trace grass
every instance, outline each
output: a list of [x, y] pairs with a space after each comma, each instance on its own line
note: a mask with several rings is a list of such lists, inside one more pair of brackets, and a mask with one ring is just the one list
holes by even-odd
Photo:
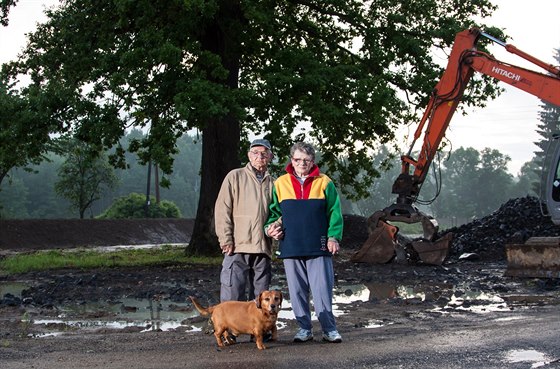
[[188, 263], [217, 265], [221, 263], [223, 257], [195, 257], [185, 256], [184, 248], [165, 246], [159, 248], [125, 250], [106, 252], [87, 250], [69, 251], [53, 250], [9, 256], [0, 260], [0, 272], [8, 274], [19, 274], [27, 272], [68, 268], [90, 269], [95, 268], [137, 266], [151, 266]]

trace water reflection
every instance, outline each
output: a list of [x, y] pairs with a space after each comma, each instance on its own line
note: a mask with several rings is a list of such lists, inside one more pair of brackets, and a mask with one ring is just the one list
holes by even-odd
[[510, 363], [527, 362], [532, 363], [530, 368], [536, 368], [541, 367], [547, 365], [553, 361], [543, 353], [535, 350], [512, 350], [507, 352], [505, 356], [505, 360]]
[[[42, 324], [48, 329], [60, 331], [62, 326], [72, 329], [130, 329], [134, 327], [141, 331], [167, 331], [171, 330], [198, 331], [205, 329], [207, 319], [195, 319], [200, 315], [193, 310], [190, 302], [178, 303], [170, 301], [162, 296], [155, 296], [150, 299], [141, 299], [125, 298], [115, 302], [106, 301], [90, 302], [83, 304], [67, 304], [55, 307], [58, 312], [56, 319], [49, 320], [45, 319], [32, 321], [33, 324]], [[356, 303], [376, 303], [384, 301], [424, 304], [432, 311], [443, 313], [466, 311], [476, 313], [486, 313], [492, 311], [503, 311], [508, 309], [508, 301], [497, 295], [469, 289], [468, 286], [456, 286], [449, 284], [428, 284], [406, 285], [384, 282], [370, 282], [362, 284], [348, 284], [340, 281], [334, 292], [333, 309], [335, 316], [347, 315], [349, 305]], [[295, 319], [290, 303], [289, 296], [285, 296], [278, 322], [280, 330], [286, 326], [286, 322]], [[21, 297], [21, 292], [27, 287], [23, 284], [3, 285], [0, 296], [10, 294]], [[377, 328], [391, 323], [379, 321], [370, 321], [365, 326], [371, 328]], [[272, 286], [276, 289], [286, 290], [285, 286]], [[312, 313], [312, 319], [317, 320], [316, 315]]]

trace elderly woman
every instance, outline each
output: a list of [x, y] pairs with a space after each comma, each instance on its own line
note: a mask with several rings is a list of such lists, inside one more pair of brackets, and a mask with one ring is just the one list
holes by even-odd
[[312, 294], [314, 308], [323, 332], [322, 339], [331, 342], [341, 342], [342, 338], [338, 332], [332, 309], [334, 274], [332, 256], [339, 252], [339, 242], [342, 237], [343, 221], [338, 193], [331, 179], [320, 172], [315, 162], [315, 149], [309, 144], [302, 142], [293, 145], [290, 151], [291, 161], [286, 168], [287, 173], [275, 180], [268, 219], [265, 225], [265, 231], [267, 235], [280, 241], [280, 253], [279, 258], [283, 259], [293, 311], [300, 328], [294, 338], [294, 342], [304, 342], [313, 339], [313, 335], [310, 306], [310, 293]]

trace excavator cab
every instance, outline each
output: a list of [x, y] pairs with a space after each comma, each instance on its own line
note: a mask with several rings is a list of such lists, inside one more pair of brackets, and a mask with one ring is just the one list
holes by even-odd
[[549, 149], [547, 150], [550, 154], [550, 158], [548, 165], [543, 168], [543, 180], [546, 175], [546, 181], [542, 181], [541, 186], [541, 197], [544, 201], [548, 212], [554, 224], [560, 225], [560, 134], [555, 134], [550, 141]]

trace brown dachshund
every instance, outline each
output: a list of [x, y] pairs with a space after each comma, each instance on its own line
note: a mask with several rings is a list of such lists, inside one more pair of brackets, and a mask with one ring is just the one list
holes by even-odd
[[280, 291], [264, 291], [253, 301], [226, 301], [216, 305], [206, 308], [202, 307], [194, 297], [189, 296], [195, 307], [203, 317], [210, 315], [214, 326], [214, 333], [218, 346], [223, 347], [222, 335], [226, 342], [230, 343], [229, 331], [234, 335], [245, 334], [250, 334], [254, 336], [256, 341], [257, 347], [261, 350], [266, 348], [263, 342], [263, 337], [267, 332], [272, 332], [272, 340], [277, 340], [277, 328], [276, 323], [283, 297]]

